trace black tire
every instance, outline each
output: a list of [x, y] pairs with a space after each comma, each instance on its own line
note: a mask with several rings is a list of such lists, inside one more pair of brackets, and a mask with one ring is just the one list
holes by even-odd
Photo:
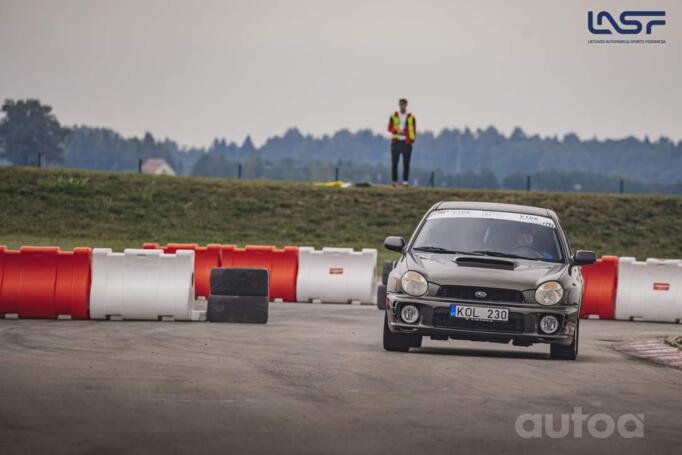
[[377, 308], [380, 310], [385, 310], [386, 306], [386, 286], [384, 285], [381, 285], [377, 286]]
[[578, 354], [579, 336], [579, 321], [578, 321], [574, 335], [572, 343], [570, 345], [550, 344], [550, 355], [552, 359], [559, 360], [576, 360]]
[[387, 285], [388, 277], [390, 273], [395, 267], [395, 261], [384, 261], [382, 269], [382, 283], [385, 287]]
[[394, 333], [389, 330], [387, 321], [387, 317], [386, 313], [384, 318], [383, 341], [384, 350], [396, 352], [408, 352], [415, 342], [413, 335], [409, 334]]
[[263, 324], [267, 323], [269, 310], [268, 296], [231, 296], [209, 295], [207, 305], [207, 321], [212, 322], [255, 323]]
[[210, 289], [211, 295], [240, 296], [268, 296], [268, 288], [269, 284], [268, 273], [266, 269], [221, 268], [215, 268], [211, 270], [210, 281]]

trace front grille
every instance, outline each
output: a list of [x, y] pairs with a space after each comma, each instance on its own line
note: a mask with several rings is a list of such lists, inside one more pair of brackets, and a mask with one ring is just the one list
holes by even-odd
[[[520, 291], [508, 289], [465, 286], [441, 286], [437, 292], [436, 297], [485, 301], [523, 303], [524, 299], [523, 293]], [[486, 293], [484, 298], [476, 297], [475, 292], [482, 291]]]
[[525, 320], [523, 314], [510, 312], [508, 322], [498, 321], [479, 321], [456, 318], [451, 318], [449, 308], [437, 308], [434, 310], [433, 321], [434, 327], [462, 329], [467, 330], [475, 330], [494, 331], [516, 333], [523, 333], [525, 328]]

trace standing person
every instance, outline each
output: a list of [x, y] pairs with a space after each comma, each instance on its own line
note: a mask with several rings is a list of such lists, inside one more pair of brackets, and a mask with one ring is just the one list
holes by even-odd
[[409, 169], [412, 149], [412, 145], [416, 139], [416, 120], [413, 114], [407, 112], [407, 100], [403, 98], [399, 100], [399, 111], [395, 112], [390, 116], [388, 124], [388, 131], [392, 134], [391, 139], [392, 180], [392, 186], [396, 188], [398, 180], [398, 164], [401, 154], [403, 161], [403, 186], [407, 187], [409, 184]]

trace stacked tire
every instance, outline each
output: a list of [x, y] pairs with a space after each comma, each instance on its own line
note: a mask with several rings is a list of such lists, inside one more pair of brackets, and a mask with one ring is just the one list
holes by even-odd
[[210, 293], [207, 306], [207, 321], [214, 322], [260, 323], [266, 324], [268, 319], [269, 289], [269, 278], [267, 269], [218, 268], [211, 270], [210, 283]]

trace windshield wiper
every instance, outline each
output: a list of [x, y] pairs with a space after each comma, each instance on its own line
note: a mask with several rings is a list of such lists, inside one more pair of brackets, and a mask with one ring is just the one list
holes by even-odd
[[483, 254], [482, 252], [475, 252], [463, 251], [449, 250], [445, 248], [433, 246], [423, 246], [417, 247], [412, 248], [413, 250], [420, 251], [437, 253], [450, 254], [476, 255], [479, 256]]
[[533, 258], [522, 256], [517, 255], [509, 253], [505, 253], [496, 251], [488, 251], [478, 250], [473, 253], [495, 257], [513, 258], [518, 259], [522, 259], [539, 261], [542, 258]]

